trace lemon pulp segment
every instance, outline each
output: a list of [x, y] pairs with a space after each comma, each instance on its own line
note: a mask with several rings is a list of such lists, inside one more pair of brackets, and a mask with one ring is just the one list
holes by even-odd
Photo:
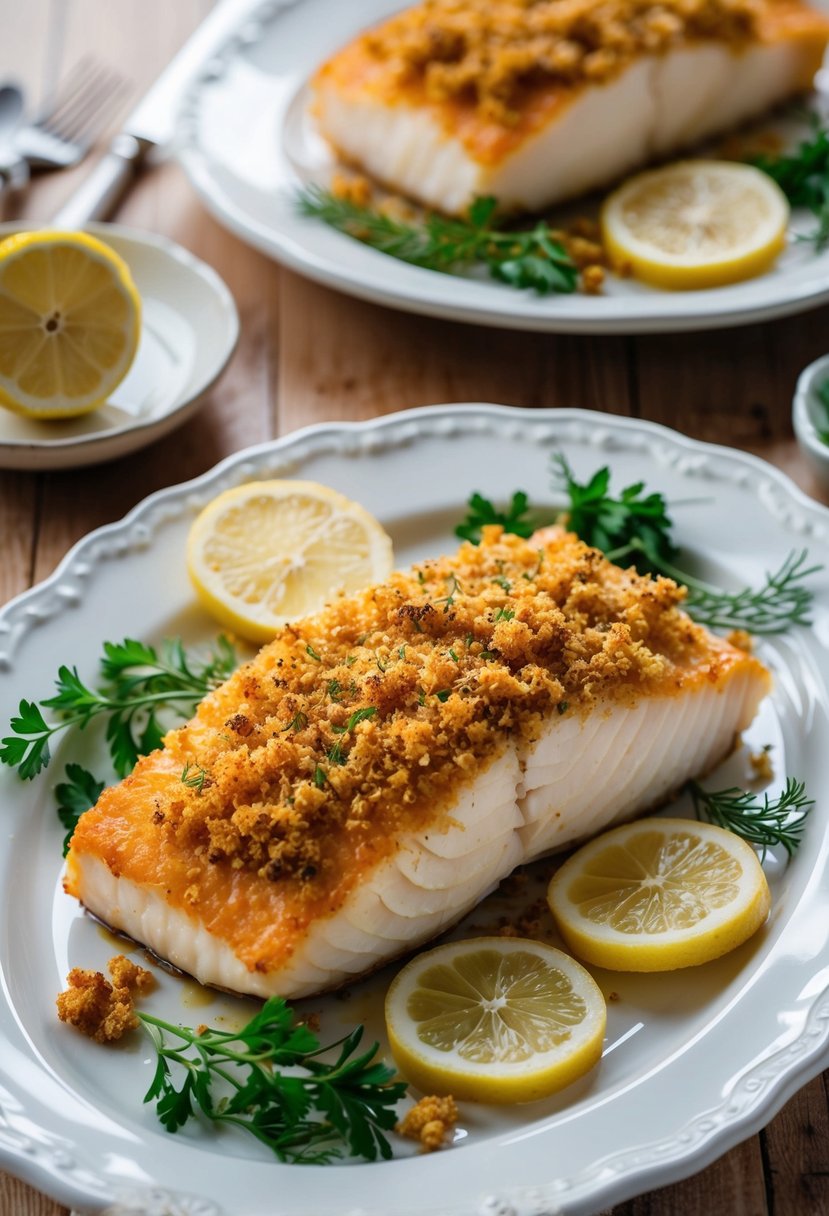
[[449, 943], [416, 958], [401, 971], [390, 988], [386, 1003], [386, 1021], [393, 1055], [405, 1076], [424, 1092], [449, 1093], [461, 1099], [503, 1103], [534, 1100], [562, 1088], [590, 1069], [600, 1057], [606, 1021], [605, 1001], [593, 980], [575, 960], [542, 943], [517, 939], [486, 939]]
[[769, 886], [755, 853], [744, 840], [713, 825], [663, 819], [626, 824], [603, 835], [577, 851], [551, 879], [548, 896], [551, 911], [568, 946], [584, 961], [615, 970], [645, 971], [668, 970], [710, 961], [743, 943], [765, 921], [770, 905]]
[[141, 303], [126, 263], [108, 245], [85, 233], [29, 232], [16, 234], [0, 244], [0, 404], [36, 419], [66, 418], [85, 413], [102, 404], [124, 378], [134, 359], [140, 336]]
[[388, 576], [392, 565], [391, 541], [375, 518], [360, 506], [328, 487], [306, 481], [268, 481], [249, 483], [224, 492], [205, 507], [192, 526], [188, 543], [188, 568], [194, 586], [204, 606], [225, 625], [255, 642], [267, 641], [287, 621], [317, 611], [336, 594], [353, 592]]

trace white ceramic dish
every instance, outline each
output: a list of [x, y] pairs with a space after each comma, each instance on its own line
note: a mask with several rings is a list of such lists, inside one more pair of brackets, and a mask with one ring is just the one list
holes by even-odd
[[799, 376], [794, 397], [792, 418], [794, 431], [803, 455], [825, 488], [829, 491], [829, 443], [821, 439], [821, 433], [829, 437], [829, 407], [818, 397], [818, 390], [824, 384], [829, 382], [829, 354], [809, 364]]
[[[143, 1041], [107, 1053], [56, 1022], [53, 1000], [70, 965], [103, 966], [115, 946], [60, 890], [60, 840], [52, 791], [70, 757], [105, 775], [101, 738], [92, 732], [59, 749], [49, 772], [26, 784], [5, 768], [0, 781], [0, 1164], [81, 1211], [156, 1216], [274, 1216], [312, 1216], [580, 1216], [697, 1170], [766, 1122], [790, 1095], [829, 1062], [829, 803], [829, 571], [815, 576], [814, 626], [762, 644], [761, 656], [776, 672], [776, 688], [748, 735], [749, 746], [772, 744], [777, 788], [787, 773], [801, 777], [819, 798], [800, 850], [790, 866], [770, 865], [775, 907], [767, 927], [740, 951], [692, 972], [648, 977], [595, 972], [605, 993], [613, 992], [605, 1057], [596, 1071], [554, 1099], [522, 1108], [465, 1108], [457, 1143], [446, 1152], [376, 1164], [320, 1167], [282, 1166], [237, 1135], [166, 1134], [141, 1100], [153, 1069]], [[186, 534], [195, 512], [218, 491], [248, 479], [288, 475], [323, 481], [362, 501], [389, 529], [401, 564], [453, 547], [452, 528], [476, 488], [501, 501], [520, 485], [540, 504], [553, 504], [547, 471], [550, 452], [564, 450], [580, 477], [609, 461], [618, 488], [640, 478], [674, 502], [677, 534], [709, 576], [730, 585], [758, 579], [793, 547], [827, 550], [829, 511], [810, 501], [777, 471], [749, 456], [697, 443], [652, 424], [580, 411], [532, 411], [477, 405], [424, 408], [362, 424], [318, 426], [239, 454], [193, 482], [155, 494], [118, 523], [99, 529], [77, 545], [48, 580], [8, 605], [0, 616], [0, 724], [6, 724], [20, 699], [47, 696], [59, 664], [69, 662], [93, 680], [102, 641], [131, 635], [151, 641], [180, 634], [190, 641], [213, 638], [217, 629], [195, 606], [182, 561]], [[223, 1016], [241, 1024], [254, 1004], [207, 993], [190, 983], [165, 976], [150, 1008], [162, 1016], [192, 1024]], [[381, 1000], [389, 970], [353, 988], [352, 999], [307, 1002], [322, 1013], [325, 1037], [363, 1020], [370, 1036], [382, 1036]], [[746, 781], [749, 767], [743, 750], [716, 776], [726, 784]]]
[[[235, 349], [239, 330], [238, 314], [230, 292], [215, 271], [176, 243], [156, 234], [112, 224], [91, 224], [89, 230], [113, 247], [127, 262], [142, 299], [142, 334], [136, 358], [128, 374], [105, 406], [79, 418], [43, 423], [0, 408], [0, 468], [37, 470], [77, 467], [113, 459], [153, 442], [187, 420], [199, 407], [207, 391], [222, 372]], [[21, 228], [20, 223], [0, 223], [0, 240]]]
[[[307, 79], [319, 63], [356, 33], [402, 6], [397, 0], [264, 0], [220, 53], [207, 64], [189, 91], [180, 116], [179, 144], [182, 163], [206, 206], [232, 231], [252, 245], [308, 277], [351, 294], [386, 305], [452, 319], [521, 329], [579, 333], [634, 333], [719, 328], [770, 319], [810, 308], [829, 298], [829, 250], [817, 256], [807, 243], [793, 241], [772, 271], [756, 279], [724, 288], [691, 292], [664, 292], [629, 280], [611, 279], [603, 296], [572, 295], [541, 297], [531, 292], [520, 292], [487, 279], [443, 275], [401, 263], [297, 213], [293, 197], [302, 183], [328, 181], [334, 161], [310, 118]], [[809, 232], [815, 222], [805, 214], [796, 216], [792, 232]], [[790, 124], [786, 136], [793, 140], [806, 128]]]

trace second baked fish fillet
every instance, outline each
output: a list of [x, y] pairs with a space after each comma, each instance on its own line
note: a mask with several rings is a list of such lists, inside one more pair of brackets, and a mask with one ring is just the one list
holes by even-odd
[[287, 628], [201, 705], [195, 717], [82, 817], [69, 850], [67, 888], [108, 925], [124, 931], [202, 982], [256, 995], [308, 996], [363, 974], [434, 936], [460, 918], [517, 865], [659, 805], [689, 777], [704, 773], [728, 753], [768, 688], [768, 674], [756, 660], [697, 626], [679, 609], [682, 594], [673, 583], [620, 570], [574, 537], [554, 530], [527, 541], [487, 528], [481, 546], [463, 545], [456, 556], [430, 562]]
[[315, 111], [322, 132], [344, 158], [403, 194], [448, 213], [462, 213], [476, 196], [494, 195], [505, 208], [537, 210], [607, 184], [643, 164], [730, 129], [811, 86], [829, 38], [829, 19], [800, 0], [453, 0], [426, 0], [355, 39], [324, 64], [314, 77]]

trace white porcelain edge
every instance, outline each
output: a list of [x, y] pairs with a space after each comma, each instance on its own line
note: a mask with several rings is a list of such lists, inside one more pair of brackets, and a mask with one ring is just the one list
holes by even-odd
[[[13, 671], [16, 648], [31, 629], [83, 601], [84, 589], [99, 564], [148, 547], [156, 529], [225, 488], [259, 475], [286, 475], [311, 452], [332, 451], [347, 455], [374, 454], [416, 441], [421, 436], [451, 437], [474, 430], [503, 440], [520, 435], [541, 447], [571, 441], [592, 447], [599, 453], [646, 452], [663, 466], [701, 480], [737, 482], [751, 492], [763, 507], [805, 541], [829, 544], [829, 510], [810, 500], [783, 474], [753, 456], [694, 441], [657, 424], [577, 410], [531, 410], [473, 403], [418, 408], [367, 422], [320, 424], [236, 454], [193, 481], [152, 494], [120, 521], [99, 528], [77, 543], [48, 579], [13, 600], [0, 612], [0, 671]], [[577, 1216], [696, 1171], [763, 1126], [799, 1087], [829, 1064], [829, 989], [813, 998], [802, 1029], [790, 1043], [744, 1072], [724, 1103], [697, 1116], [670, 1138], [608, 1156], [575, 1178], [528, 1191], [513, 1187], [464, 1209], [454, 1209], [451, 1216], [556, 1216], [561, 1211]], [[59, 1140], [40, 1129], [27, 1135], [15, 1114], [16, 1100], [0, 1087], [0, 1160], [28, 1181], [45, 1188], [67, 1204], [112, 1216], [226, 1216], [213, 1199], [149, 1187], [127, 1188], [78, 1160]], [[450, 1216], [445, 1210], [391, 1208], [387, 1216]]]
[[824, 355], [808, 365], [799, 375], [793, 401], [792, 420], [794, 432], [802, 453], [817, 477], [829, 489], [829, 446], [820, 439], [813, 411], [813, 391], [819, 378], [826, 380], [829, 376], [829, 355]]

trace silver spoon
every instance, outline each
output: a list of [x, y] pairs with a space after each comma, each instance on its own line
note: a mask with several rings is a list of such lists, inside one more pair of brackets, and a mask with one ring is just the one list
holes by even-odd
[[17, 190], [26, 185], [29, 177], [28, 166], [16, 148], [15, 137], [22, 120], [24, 101], [22, 91], [15, 84], [0, 85], [0, 195], [8, 189]]

